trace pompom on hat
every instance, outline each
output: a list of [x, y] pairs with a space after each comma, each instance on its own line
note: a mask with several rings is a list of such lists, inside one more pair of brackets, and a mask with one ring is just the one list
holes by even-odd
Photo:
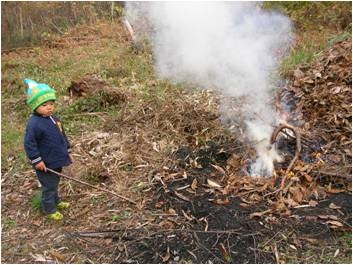
[[56, 91], [49, 86], [49, 85], [42, 83], [37, 83], [36, 81], [29, 79], [24, 79], [24, 83], [28, 85], [27, 98], [27, 102], [26, 100], [27, 105], [31, 108], [32, 111], [34, 111], [41, 105], [46, 102], [51, 100], [54, 101], [56, 100]]

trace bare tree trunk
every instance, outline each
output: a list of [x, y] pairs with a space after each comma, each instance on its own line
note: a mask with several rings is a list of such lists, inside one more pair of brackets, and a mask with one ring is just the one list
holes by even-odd
[[76, 25], [77, 21], [77, 15], [76, 10], [75, 3], [69, 2], [70, 4], [71, 11], [73, 12], [74, 18], [74, 22]]
[[19, 7], [19, 11], [20, 27], [20, 31], [21, 37], [23, 40], [24, 35], [23, 20], [22, 13], [22, 9], [20, 5]]
[[111, 22], [114, 22], [114, 1], [112, 1], [111, 4]]
[[34, 27], [33, 22], [30, 16], [28, 16], [29, 21], [31, 26], [32, 35], [34, 35]]

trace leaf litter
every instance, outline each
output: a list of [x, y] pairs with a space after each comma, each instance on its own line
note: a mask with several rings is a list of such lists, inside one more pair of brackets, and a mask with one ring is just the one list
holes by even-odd
[[[338, 42], [322, 55], [313, 65], [300, 67], [289, 76], [289, 84], [279, 92], [280, 111], [286, 116], [289, 123], [295, 125], [303, 140], [301, 154], [290, 171], [286, 171], [295, 151], [296, 141], [282, 131], [277, 140], [277, 146], [285, 153], [286, 163], [276, 164], [276, 175], [271, 178], [250, 178], [247, 173], [249, 163], [257, 155], [249, 143], [239, 140], [236, 135], [225, 130], [220, 121], [216, 96], [210, 91], [198, 91], [178, 90], [161, 80], [148, 84], [153, 88], [163, 85], [169, 89], [168, 96], [161, 98], [156, 94], [142, 101], [133, 101], [140, 96], [122, 87], [112, 88], [98, 76], [90, 74], [72, 82], [70, 101], [75, 102], [73, 95], [87, 97], [101, 93], [121, 108], [121, 116], [111, 117], [103, 112], [95, 113], [105, 120], [101, 131], [85, 132], [74, 139], [75, 167], [71, 167], [66, 173], [80, 179], [87, 180], [126, 196], [133, 195], [140, 204], [134, 208], [101, 192], [66, 182], [61, 191], [65, 198], [79, 202], [68, 214], [68, 219], [64, 223], [66, 234], [52, 234], [55, 250], [37, 253], [41, 237], [50, 234], [53, 225], [46, 221], [38, 223], [41, 215], [33, 221], [34, 227], [45, 226], [43, 231], [30, 237], [25, 229], [20, 240], [33, 240], [30, 262], [68, 262], [82, 261], [96, 263], [261, 263], [286, 262], [284, 253], [288, 245], [293, 250], [321, 252], [320, 240], [327, 240], [351, 229], [351, 42]], [[18, 203], [26, 195], [12, 196], [14, 187], [10, 187], [2, 192], [5, 211], [9, 208], [9, 203]], [[29, 213], [23, 213], [24, 220], [30, 223]], [[338, 256], [337, 248], [333, 248], [333, 256]], [[14, 256], [7, 259], [17, 260]]]

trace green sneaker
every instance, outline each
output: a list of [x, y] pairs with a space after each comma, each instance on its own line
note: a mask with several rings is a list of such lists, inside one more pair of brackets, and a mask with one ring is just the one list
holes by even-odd
[[56, 211], [57, 212], [48, 215], [49, 218], [53, 220], [59, 220], [63, 219], [63, 216], [60, 212]]
[[70, 203], [66, 202], [61, 202], [56, 206], [60, 209], [66, 209], [70, 207]]

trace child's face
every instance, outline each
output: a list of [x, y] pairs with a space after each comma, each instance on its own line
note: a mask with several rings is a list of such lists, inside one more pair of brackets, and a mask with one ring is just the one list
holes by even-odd
[[36, 109], [36, 112], [41, 115], [45, 117], [51, 116], [53, 113], [55, 109], [55, 102], [53, 101], [48, 101], [44, 103]]

